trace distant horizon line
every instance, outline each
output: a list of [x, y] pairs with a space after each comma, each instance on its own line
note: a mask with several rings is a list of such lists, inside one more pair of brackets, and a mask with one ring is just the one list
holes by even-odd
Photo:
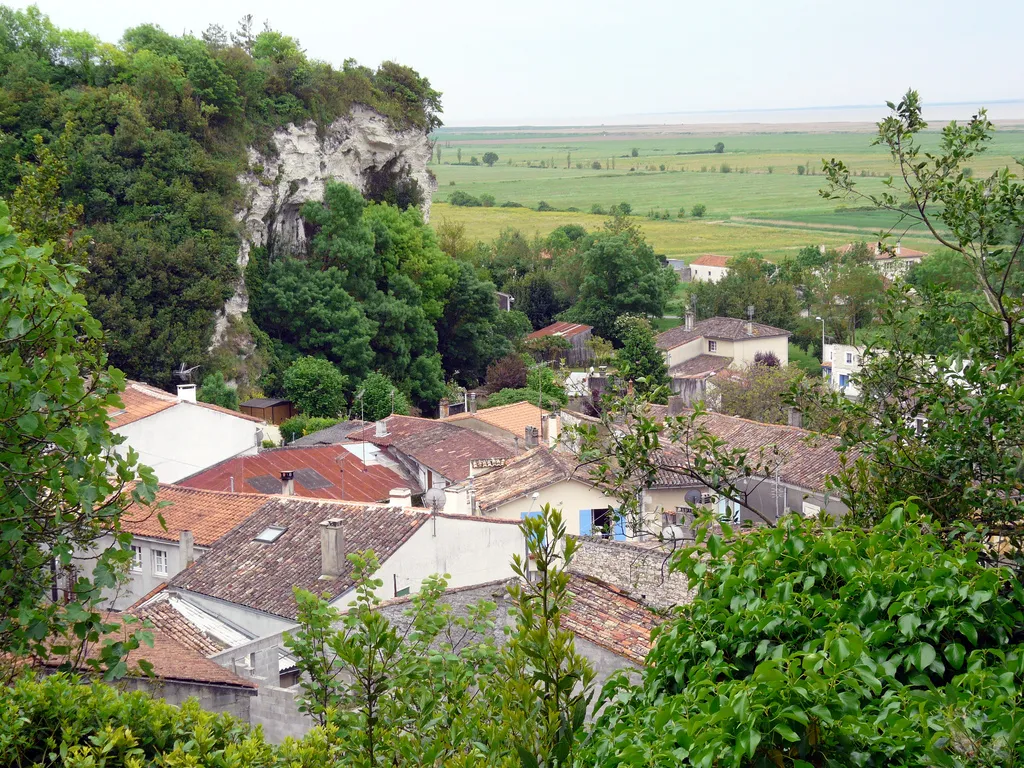
[[[869, 104], [818, 105], [812, 106], [757, 108], [713, 109], [644, 112], [614, 115], [608, 115], [609, 119], [624, 118], [630, 122], [569, 122], [570, 118], [558, 123], [530, 123], [526, 122], [512, 123], [504, 123], [494, 122], [486, 123], [469, 120], [465, 122], [446, 124], [438, 130], [472, 128], [477, 129], [500, 128], [531, 129], [581, 127], [614, 127], [644, 125], [636, 119], [692, 115], [696, 116], [721, 115], [733, 115], [775, 113], [789, 113], [819, 111], [845, 111], [871, 109], [886, 109], [886, 104]], [[968, 106], [980, 108], [986, 108], [990, 105], [1024, 104], [1024, 98], [1003, 98], [972, 101], [965, 100], [961, 101], [927, 102], [923, 105], [925, 110], [936, 108], [963, 107]]]

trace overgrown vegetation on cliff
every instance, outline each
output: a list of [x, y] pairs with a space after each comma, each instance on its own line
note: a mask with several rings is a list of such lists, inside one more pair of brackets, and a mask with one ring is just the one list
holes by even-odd
[[59, 29], [35, 7], [20, 12], [0, 6], [0, 196], [9, 198], [23, 176], [25, 161], [38, 159], [37, 136], [63, 154], [65, 169], [58, 179], [60, 197], [82, 207], [82, 233], [92, 239], [84, 288], [92, 312], [106, 330], [110, 361], [130, 376], [166, 387], [177, 363], [205, 361], [215, 314], [234, 289], [238, 235], [233, 215], [240, 191], [235, 177], [245, 168], [247, 145], [270, 151], [269, 137], [277, 126], [313, 119], [323, 126], [361, 103], [387, 116], [395, 126], [431, 130], [439, 125], [440, 94], [412, 69], [387, 61], [374, 71], [347, 60], [342, 70], [308, 58], [295, 40], [269, 29], [254, 31], [251, 17], [243, 20], [234, 34], [214, 25], [200, 37], [171, 35], [150, 24], [128, 30], [117, 45], [102, 42], [88, 33]]

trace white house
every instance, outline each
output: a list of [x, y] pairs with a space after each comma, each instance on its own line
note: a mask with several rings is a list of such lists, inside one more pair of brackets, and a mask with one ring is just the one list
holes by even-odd
[[728, 263], [732, 257], [712, 254], [704, 254], [689, 263], [691, 282], [709, 282], [716, 283], [729, 274]]
[[263, 440], [265, 423], [256, 418], [210, 404], [197, 402], [195, 384], [179, 385], [177, 396], [139, 382], [129, 381], [121, 397], [124, 407], [109, 410], [109, 423], [113, 432], [126, 438], [116, 450], [125, 454], [131, 447], [139, 454], [141, 464], [152, 467], [159, 481], [171, 483], [232, 457], [256, 454]]
[[[913, 265], [920, 263], [928, 253], [905, 247], [899, 241], [890, 249], [883, 249], [880, 242], [868, 247], [873, 251], [875, 268], [888, 278], [893, 279], [904, 276]], [[838, 253], [845, 254], [858, 246], [854, 243], [850, 243], [836, 249]]]
[[854, 398], [858, 397], [860, 393], [858, 387], [853, 381], [853, 377], [861, 371], [865, 347], [841, 344], [825, 344], [822, 365], [824, 375], [833, 389], [841, 391], [849, 397]]

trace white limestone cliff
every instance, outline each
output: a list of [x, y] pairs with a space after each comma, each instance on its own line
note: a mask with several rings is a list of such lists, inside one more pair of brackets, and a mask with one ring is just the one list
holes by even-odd
[[[423, 215], [429, 219], [431, 196], [437, 185], [427, 166], [432, 154], [432, 145], [427, 135], [420, 129], [396, 130], [385, 117], [368, 108], [356, 106], [348, 116], [337, 119], [324, 130], [311, 120], [303, 125], [291, 124], [275, 132], [272, 139], [277, 154], [265, 156], [250, 147], [248, 169], [239, 179], [244, 191], [243, 206], [235, 217], [242, 225], [242, 240], [238, 256], [239, 267], [243, 274], [252, 248], [267, 245], [272, 238], [275, 250], [301, 252], [305, 250], [306, 236], [298, 211], [306, 201], [322, 199], [327, 181], [333, 180], [349, 184], [364, 192], [372, 175], [386, 168], [398, 170], [417, 182], [423, 194]], [[242, 278], [234, 294], [217, 317], [212, 348], [224, 341], [230, 320], [248, 311], [248, 298]]]

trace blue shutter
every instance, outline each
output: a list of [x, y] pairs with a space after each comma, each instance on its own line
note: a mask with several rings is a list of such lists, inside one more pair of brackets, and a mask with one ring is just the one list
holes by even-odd
[[582, 536], [591, 535], [593, 528], [593, 514], [591, 509], [579, 510], [580, 535]]
[[[622, 541], [626, 540], [626, 525], [625, 520], [618, 516], [613, 525], [613, 537], [615, 540]], [[615, 515], [615, 510], [609, 507], [609, 515]]]

